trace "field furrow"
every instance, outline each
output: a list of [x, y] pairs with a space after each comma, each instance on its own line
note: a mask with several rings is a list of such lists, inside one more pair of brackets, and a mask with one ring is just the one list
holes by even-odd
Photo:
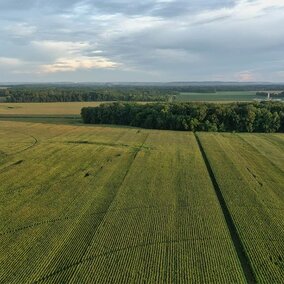
[[[284, 165], [281, 161], [283, 160], [283, 153], [278, 153], [278, 156], [274, 156], [273, 164], [268, 154], [272, 155], [278, 150], [269, 143], [269, 148], [267, 145], [268, 135], [263, 136], [258, 134], [254, 135], [242, 134], [210, 134], [200, 133], [199, 136], [206, 153], [223, 196], [250, 261], [258, 283], [281, 283], [284, 278], [283, 261], [282, 257], [284, 253], [283, 247], [284, 231], [283, 215], [284, 211], [284, 177], [281, 170], [278, 165]], [[261, 154], [264, 150], [266, 154]]]
[[[249, 279], [244, 268], [244, 264], [234, 237], [238, 236], [252, 267], [253, 272], [259, 283], [280, 283], [283, 278], [283, 265], [284, 207], [281, 136], [274, 135], [270, 142], [269, 136], [228, 134], [198, 134], [200, 145], [193, 133], [96, 126], [63, 125], [42, 123], [1, 121], [0, 132], [8, 137], [0, 141], [4, 150], [0, 154], [0, 283], [247, 283]], [[22, 151], [33, 144], [33, 140], [27, 137], [35, 137], [39, 141], [36, 146]], [[216, 192], [216, 182], [223, 197], [222, 203]], [[11, 139], [16, 142], [8, 150]], [[208, 160], [204, 160], [200, 144]], [[232, 217], [228, 223], [228, 214]], [[211, 168], [208, 173], [208, 162]]]

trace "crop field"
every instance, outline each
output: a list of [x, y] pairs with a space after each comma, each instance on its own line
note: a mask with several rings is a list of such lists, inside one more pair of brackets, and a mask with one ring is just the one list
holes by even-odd
[[[94, 107], [98, 106], [103, 103], [112, 103], [109, 101], [105, 102], [101, 101], [99, 102], [63, 102], [41, 103], [0, 103], [0, 121], [15, 121], [38, 122], [44, 123], [63, 124], [82, 124], [80, 113], [83, 107]], [[142, 104], [146, 102], [144, 102], [137, 102]]]
[[181, 102], [194, 101], [211, 101], [220, 102], [249, 101], [253, 101], [256, 97], [256, 92], [254, 91], [229, 91], [223, 92], [219, 91], [221, 92], [211, 93], [180, 93], [180, 95], [176, 97], [176, 100]]
[[39, 122], [43, 123], [66, 124], [76, 124], [81, 123], [80, 114], [81, 108], [84, 107], [92, 106], [94, 107], [99, 105], [104, 102], [57, 102], [53, 103], [0, 103], [0, 120], [7, 121], [7, 120], [14, 121]]
[[26, 116], [30, 115], [34, 116], [43, 115], [79, 115], [82, 107], [86, 107], [91, 106], [96, 107], [103, 102], [56, 102], [54, 103], [0, 103], [0, 116], [7, 115], [11, 116], [20, 115], [26, 115]]
[[256, 276], [259, 283], [283, 283], [284, 277], [284, 189], [284, 136], [275, 134], [267, 135], [257, 135], [243, 134], [239, 135], [223, 134], [202, 134], [201, 139], [219, 185], [223, 195], [246, 250]]
[[280, 134], [220, 134], [162, 131], [131, 128], [39, 123], [33, 122], [0, 120], [0, 283], [254, 283], [283, 283], [284, 277], [284, 136]]

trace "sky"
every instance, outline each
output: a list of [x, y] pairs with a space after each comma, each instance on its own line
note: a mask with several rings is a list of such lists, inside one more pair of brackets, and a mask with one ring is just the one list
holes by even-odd
[[251, 81], [284, 82], [284, 0], [145, 0], [141, 1], [123, 0], [0, 0], [0, 82], [145, 82], [202, 81], [234, 81], [247, 82]]

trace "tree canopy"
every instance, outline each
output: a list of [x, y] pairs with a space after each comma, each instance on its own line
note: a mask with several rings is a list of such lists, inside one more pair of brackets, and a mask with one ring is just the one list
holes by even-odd
[[24, 86], [26, 87], [16, 87], [0, 90], [0, 96], [5, 99], [6, 102], [64, 102], [87, 101], [168, 101], [173, 97], [175, 93], [169, 90], [162, 90], [157, 88], [127, 87], [61, 87], [37, 87], [29, 86], [31, 87]]
[[134, 126], [145, 128], [174, 130], [193, 131], [218, 131], [223, 132], [227, 131], [248, 132], [284, 132], [284, 104], [280, 102], [263, 102], [222, 104], [206, 103], [151, 103], [147, 104], [127, 103], [115, 103], [103, 104], [97, 107], [89, 107], [81, 109], [81, 115], [83, 119], [84, 123], [97, 124], [113, 124]]

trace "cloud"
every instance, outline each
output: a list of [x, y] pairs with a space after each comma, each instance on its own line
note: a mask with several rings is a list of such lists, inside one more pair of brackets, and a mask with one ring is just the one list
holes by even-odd
[[26, 23], [13, 23], [9, 24], [8, 24], [2, 28], [2, 31], [7, 33], [12, 37], [17, 37], [21, 38], [22, 37], [26, 37], [31, 36], [36, 33], [37, 29], [35, 26], [30, 25]]
[[23, 63], [20, 59], [14, 58], [4, 57], [0, 57], [0, 66], [1, 64], [3, 68], [3, 64], [5, 66], [13, 67], [18, 66], [23, 64]]
[[236, 75], [236, 79], [237, 81], [246, 82], [254, 81], [255, 79], [255, 78], [254, 74], [250, 71], [243, 71], [237, 74]]
[[[108, 81], [120, 79], [126, 80], [159, 80], [163, 81], [184, 80], [208, 80], [216, 78], [224, 78], [224, 80], [269, 80], [276, 81], [283, 80], [283, 60], [284, 30], [282, 29], [284, 16], [284, 0], [147, 0], [143, 1], [121, 0], [100, 1], [96, 0], [63, 0], [59, 1], [29, 0], [25, 1], [3, 0], [0, 3], [0, 27], [1, 32], [0, 45], [0, 78], [10, 78], [9, 81], [26, 79], [28, 75], [21, 77], [21, 72], [37, 74], [43, 78], [56, 78], [69, 80], [71, 72], [80, 81], [85, 81], [85, 75], [92, 79], [92, 74], [97, 78]], [[31, 74], [30, 80], [35, 79]]]
[[[39, 73], [46, 73], [67, 72], [74, 71], [80, 69], [105, 68], [114, 68], [120, 65], [118, 63], [114, 62], [107, 58], [99, 55], [103, 51], [94, 49], [90, 42], [84, 41], [86, 42], [59, 41], [46, 40], [42, 41], [33, 41], [32, 44], [37, 48], [44, 52], [54, 55], [54, 62], [47, 64], [43, 64], [39, 66]], [[87, 52], [89, 56], [84, 55]]]
[[66, 58], [61, 58], [57, 59], [54, 63], [50, 64], [42, 65], [40, 67], [39, 73], [51, 73], [71, 71], [75, 71], [79, 69], [90, 69], [94, 68], [98, 69], [103, 68], [103, 69], [110, 68], [114, 68], [118, 66], [118, 64], [107, 59], [103, 57], [86, 57], [80, 56], [82, 57]]
[[91, 46], [89, 42], [85, 41], [80, 42], [74, 41], [62, 41], [48, 40], [44, 40], [42, 41], [32, 41], [32, 45], [36, 48], [44, 52], [46, 52], [59, 55], [67, 55], [65, 54], [71, 55], [78, 54], [82, 52], [82, 51], [90, 48]]
[[26, 74], [30, 74], [34, 73], [35, 68], [38, 68], [29, 62], [27, 62], [18, 58], [8, 57], [0, 57], [0, 73], [3, 72], [3, 74]]

